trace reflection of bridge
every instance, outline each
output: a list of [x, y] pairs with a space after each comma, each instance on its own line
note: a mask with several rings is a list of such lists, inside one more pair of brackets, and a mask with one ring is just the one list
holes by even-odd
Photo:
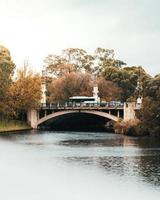
[[120, 120], [125, 120], [123, 121], [131, 120], [135, 119], [135, 110], [138, 109], [137, 104], [133, 102], [134, 103], [129, 102], [131, 103], [124, 103], [124, 105], [114, 106], [111, 107], [107, 106], [89, 105], [91, 106], [69, 106], [65, 105], [61, 106], [60, 105], [52, 106], [43, 106], [36, 110], [32, 109], [33, 110], [28, 111], [28, 122], [30, 123], [31, 127], [36, 129], [37, 127], [41, 125], [47, 121], [57, 118], [61, 116], [67, 115], [75, 113], [81, 113], [94, 115], [108, 119], [112, 121], [116, 122]]

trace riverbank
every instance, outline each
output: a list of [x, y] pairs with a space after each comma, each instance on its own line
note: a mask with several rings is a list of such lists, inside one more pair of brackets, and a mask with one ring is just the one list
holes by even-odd
[[114, 125], [114, 131], [116, 134], [120, 134], [130, 136], [145, 136], [150, 135], [148, 131], [147, 133], [146, 129], [145, 131], [141, 125], [141, 122], [137, 119], [133, 120], [125, 121], [116, 122]]
[[30, 130], [31, 128], [27, 123], [20, 121], [16, 120], [13, 120], [9, 121], [0, 121], [0, 134], [2, 134], [10, 132], [21, 131], [26, 130]]

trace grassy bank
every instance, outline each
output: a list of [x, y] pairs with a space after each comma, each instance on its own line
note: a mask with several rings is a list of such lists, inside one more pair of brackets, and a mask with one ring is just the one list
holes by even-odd
[[15, 131], [26, 130], [31, 129], [29, 125], [28, 125], [24, 122], [15, 120], [7, 121], [2, 121], [1, 119], [0, 124], [0, 133]]

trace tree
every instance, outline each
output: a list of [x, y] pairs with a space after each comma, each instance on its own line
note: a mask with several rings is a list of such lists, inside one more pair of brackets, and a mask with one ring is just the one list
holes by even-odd
[[57, 79], [55, 79], [49, 84], [48, 89], [50, 94], [49, 101], [52, 102], [62, 102], [66, 101], [72, 96], [82, 95], [83, 96], [91, 96], [92, 94], [91, 80], [92, 81], [90, 74], [86, 74], [71, 72], [73, 73], [68, 74]]
[[54, 55], [49, 55], [45, 58], [44, 62], [46, 66], [47, 71], [55, 77], [59, 77], [67, 74], [72, 72], [76, 70], [75, 67], [75, 65], [70, 63], [64, 58], [60, 56]]
[[26, 113], [28, 109], [34, 108], [38, 108], [36, 107], [39, 106], [41, 98], [41, 77], [38, 75], [33, 74], [31, 71], [26, 71], [28, 70], [24, 68], [23, 70], [19, 70], [17, 73], [17, 79], [11, 86], [9, 91], [10, 97], [10, 106], [13, 110], [13, 114], [16, 116], [20, 113]]
[[137, 96], [136, 91], [138, 79], [142, 84], [142, 87], [146, 88], [145, 87], [147, 83], [150, 79], [151, 77], [147, 74], [143, 68], [138, 66], [120, 68], [114, 67], [110, 66], [112, 67], [105, 68], [104, 72], [102, 74], [103, 77], [105, 77], [105, 79], [113, 82], [122, 90], [121, 97], [121, 98], [123, 101], [127, 101], [129, 98], [134, 97], [136, 98]]
[[[95, 83], [95, 79], [94, 81], [93, 78], [90, 74], [86, 74], [74, 72], [71, 73], [65, 76], [53, 80], [51, 84], [49, 84], [49, 92], [50, 96], [49, 101], [52, 102], [58, 102], [56, 101], [63, 102], [69, 100], [69, 97], [74, 96], [92, 96], [93, 87]], [[102, 101], [103, 100], [109, 101], [111, 100], [115, 100], [119, 98], [120, 94], [120, 90], [114, 83], [110, 81], [106, 81], [105, 79], [101, 77], [102, 78], [98, 78], [96, 82], [97, 82], [99, 89], [99, 95]]]
[[3, 46], [0, 46], [0, 115], [1, 117], [7, 115], [7, 111], [8, 111], [7, 107], [8, 97], [8, 90], [12, 81], [12, 76], [14, 71], [15, 65], [12, 60], [9, 50]]
[[63, 50], [61, 55], [60, 56], [56, 55], [48, 55], [45, 59], [44, 61], [47, 71], [55, 77], [59, 77], [67, 74], [73, 72], [80, 72], [84, 70], [88, 72], [91, 72], [94, 60], [94, 57], [88, 54], [87, 53], [85, 50], [77, 48], [69, 48]]
[[90, 72], [94, 61], [94, 57], [93, 56], [88, 54], [85, 50], [77, 48], [69, 48], [62, 51], [62, 56], [67, 59], [68, 62], [75, 65], [75, 66], [77, 70], [77, 71], [81, 71], [83, 69], [87, 71], [88, 72]]
[[97, 81], [99, 90], [99, 95], [101, 99], [101, 100], [110, 101], [115, 100], [119, 100], [121, 96], [121, 89], [116, 86], [116, 84], [114, 84], [114, 83], [110, 81], [106, 81], [105, 78], [101, 77], [99, 77]]
[[137, 113], [137, 116], [141, 121], [140, 127], [143, 132], [147, 134], [159, 134], [160, 130], [160, 91], [160, 76], [158, 75], [151, 79], [150, 80], [144, 90], [143, 106], [141, 110]]
[[113, 67], [120, 68], [125, 64], [123, 61], [115, 59], [114, 56], [114, 50], [110, 49], [97, 48], [93, 54], [88, 54], [85, 50], [77, 48], [67, 48], [69, 49], [64, 49], [61, 54], [62, 55], [49, 55], [45, 58], [44, 62], [46, 68], [49, 73], [56, 77], [62, 76], [68, 73], [75, 72], [80, 72], [84, 71], [88, 73], [93, 73], [96, 75], [101, 75], [101, 73], [105, 71], [105, 69], [112, 66]]
[[114, 50], [112, 49], [108, 49], [100, 48], [100, 47], [96, 49], [94, 54], [95, 60], [95, 65], [94, 72], [99, 75], [101, 75], [104, 71], [110, 67], [120, 68], [124, 65], [126, 65], [126, 63], [120, 60], [114, 58], [115, 56]]

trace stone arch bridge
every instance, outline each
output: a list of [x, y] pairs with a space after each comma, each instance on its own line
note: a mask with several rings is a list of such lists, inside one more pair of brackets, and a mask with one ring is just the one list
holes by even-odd
[[136, 118], [135, 115], [135, 110], [139, 109], [136, 103], [134, 102], [130, 102], [128, 103], [124, 103], [124, 105], [112, 107], [107, 107], [109, 106], [103, 107], [99, 106], [89, 107], [68, 107], [62, 106], [64, 107], [58, 106], [50, 107], [44, 106], [38, 109], [32, 109], [28, 111], [28, 122], [33, 129], [36, 129], [41, 125], [47, 121], [52, 119], [57, 118], [61, 116], [76, 113], [84, 113], [99, 116], [108, 119], [112, 121], [117, 122], [120, 120], [128, 121], [129, 120], [133, 120]]

